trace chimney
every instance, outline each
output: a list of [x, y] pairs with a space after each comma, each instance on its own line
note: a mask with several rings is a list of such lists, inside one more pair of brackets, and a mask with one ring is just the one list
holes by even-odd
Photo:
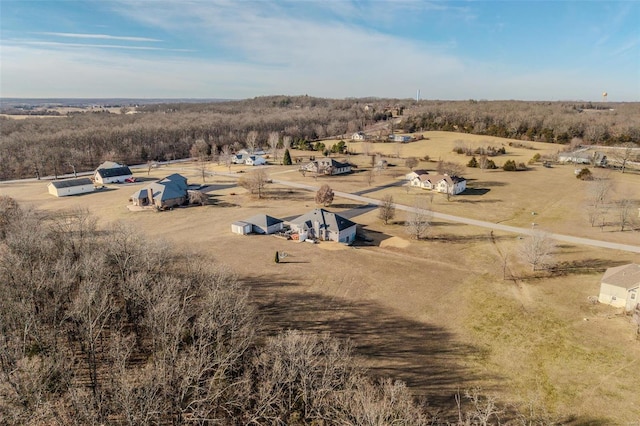
[[154, 204], [153, 195], [153, 190], [152, 188], [148, 188], [147, 190], [148, 196], [148, 201], [149, 205], [153, 205]]

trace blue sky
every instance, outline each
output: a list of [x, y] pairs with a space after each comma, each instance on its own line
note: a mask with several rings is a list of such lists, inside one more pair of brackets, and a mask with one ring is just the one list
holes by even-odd
[[640, 101], [640, 1], [366, 1], [328, 0], [322, 1], [146, 0], [54, 1], [0, 0], [0, 97], [244, 98], [284, 94], [338, 98], [353, 97], [379, 97], [412, 98], [420, 88], [422, 99], [444, 99], [599, 100], [605, 90], [609, 101]]

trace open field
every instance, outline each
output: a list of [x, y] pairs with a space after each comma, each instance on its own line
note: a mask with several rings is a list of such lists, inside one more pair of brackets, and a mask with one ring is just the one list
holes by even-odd
[[[266, 236], [240, 236], [230, 233], [230, 223], [261, 212], [284, 219], [314, 209], [314, 193], [271, 184], [264, 199], [254, 199], [235, 185], [236, 179], [219, 174], [228, 170], [212, 164], [208, 170], [217, 173], [207, 178], [210, 205], [162, 212], [130, 212], [125, 208], [129, 196], [145, 182], [129, 185], [112, 185], [106, 190], [82, 196], [57, 199], [46, 193], [46, 181], [0, 185], [0, 194], [15, 197], [21, 204], [52, 211], [81, 207], [89, 209], [104, 225], [121, 220], [151, 239], [164, 239], [179, 250], [202, 253], [233, 270], [251, 290], [254, 301], [263, 314], [265, 330], [288, 329], [329, 330], [334, 336], [351, 338], [357, 355], [370, 367], [373, 374], [404, 379], [417, 394], [426, 396], [432, 407], [453, 407], [455, 392], [480, 385], [484, 393], [497, 396], [504, 405], [530, 403], [572, 424], [628, 424], [640, 421], [640, 409], [636, 401], [640, 372], [640, 347], [630, 320], [607, 306], [591, 305], [586, 298], [597, 294], [603, 269], [640, 260], [636, 254], [564, 244], [558, 248], [557, 261], [564, 266], [564, 273], [532, 275], [516, 254], [520, 240], [514, 235], [443, 221], [435, 222], [428, 241], [408, 241], [401, 211], [391, 225], [383, 225], [373, 209], [353, 218], [373, 242], [351, 248], [326, 242], [316, 245], [296, 243]], [[617, 232], [615, 225], [592, 229], [583, 213], [589, 183], [575, 179], [573, 166], [536, 167], [524, 172], [465, 170], [473, 194], [451, 198], [416, 189], [406, 190], [398, 179], [407, 172], [402, 159], [388, 158], [392, 166], [378, 174], [371, 186], [365, 176], [369, 158], [354, 154], [348, 159], [360, 165], [356, 172], [348, 176], [324, 177], [300, 176], [295, 167], [269, 166], [270, 177], [315, 185], [329, 183], [334, 190], [362, 193], [375, 199], [391, 193], [396, 202], [412, 205], [417, 197], [424, 198], [435, 211], [524, 227], [536, 226], [559, 233], [630, 244], [640, 245], [639, 231]], [[402, 145], [401, 156], [431, 157], [466, 163], [470, 158], [450, 152], [458, 139], [472, 146], [507, 144], [507, 155], [494, 159], [500, 165], [508, 158], [525, 163], [536, 153], [554, 152], [559, 146], [528, 142], [534, 149], [508, 147], [509, 140], [429, 131], [428, 140]], [[640, 174], [610, 174], [617, 187], [613, 199], [625, 196], [640, 201]], [[142, 181], [178, 172], [196, 183], [202, 181], [193, 165], [183, 164], [135, 173]], [[338, 212], [363, 207], [354, 201], [336, 198], [331, 210]], [[373, 150], [391, 156], [396, 148], [391, 144], [373, 144]], [[274, 250], [288, 253], [282, 264], [273, 263]], [[435, 162], [423, 162], [417, 167], [433, 169]], [[503, 279], [503, 258], [507, 258], [507, 280]], [[247, 170], [246, 166], [232, 166], [232, 171]], [[361, 143], [348, 143], [358, 153]], [[292, 151], [293, 156], [318, 154]]]

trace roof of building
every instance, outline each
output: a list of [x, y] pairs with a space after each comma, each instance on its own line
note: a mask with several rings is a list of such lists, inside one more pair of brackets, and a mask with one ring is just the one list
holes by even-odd
[[158, 181], [154, 182], [135, 192], [132, 196], [133, 199], [142, 199], [148, 197], [148, 190], [151, 189], [154, 200], [158, 199], [162, 201], [185, 197], [187, 196], [187, 178], [179, 174], [172, 174]]
[[121, 167], [103, 168], [97, 169], [97, 173], [103, 178], [114, 177], [121, 176], [132, 175], [131, 170], [126, 166], [119, 166]]
[[102, 169], [106, 169], [113, 168], [122, 167], [123, 165], [116, 162], [110, 161], [105, 161], [96, 168], [96, 170]]
[[53, 181], [48, 184], [51, 185], [58, 189], [63, 188], [75, 187], [77, 186], [92, 185], [93, 187], [93, 182], [88, 178], [78, 178], [76, 179], [72, 179]]
[[331, 231], [341, 231], [357, 225], [356, 223], [336, 214], [323, 209], [316, 209], [293, 220], [292, 223], [300, 225], [304, 224], [308, 227], [311, 228], [316, 221], [320, 223], [321, 226]]
[[616, 267], [608, 268], [604, 274], [601, 282], [607, 284], [624, 288], [628, 290], [640, 286], [640, 264], [632, 264], [634, 263]]
[[276, 218], [270, 216], [265, 214], [259, 214], [246, 219], [241, 222], [251, 223], [250, 224], [263, 227], [267, 227], [275, 225], [283, 222], [283, 220]]

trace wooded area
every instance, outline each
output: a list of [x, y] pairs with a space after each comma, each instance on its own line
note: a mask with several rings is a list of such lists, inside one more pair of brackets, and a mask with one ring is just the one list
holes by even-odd
[[[189, 157], [192, 146], [199, 140], [206, 142], [214, 156], [227, 146], [235, 150], [250, 144], [267, 147], [278, 133], [281, 143], [286, 137], [295, 148], [301, 142], [331, 137], [348, 139], [353, 132], [365, 129], [378, 122], [389, 122], [384, 132], [442, 130], [565, 144], [576, 138], [588, 143], [613, 145], [621, 143], [640, 144], [640, 103], [609, 103], [596, 105], [577, 102], [470, 101], [423, 101], [384, 99], [323, 99], [304, 96], [295, 97], [273, 96], [247, 100], [199, 104], [161, 104], [140, 106], [136, 114], [114, 114], [106, 112], [73, 113], [66, 117], [54, 118], [28, 118], [20, 121], [0, 116], [0, 180], [50, 175], [92, 170], [102, 161], [109, 160], [130, 164], [169, 160]], [[391, 125], [391, 117], [402, 117], [401, 123]]]

